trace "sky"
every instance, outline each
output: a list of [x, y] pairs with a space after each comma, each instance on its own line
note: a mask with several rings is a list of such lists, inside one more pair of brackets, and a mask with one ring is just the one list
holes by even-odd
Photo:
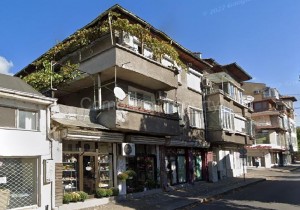
[[[166, 34], [183, 46], [193, 52], [201, 52], [203, 58], [212, 58], [221, 64], [236, 62], [253, 77], [252, 82], [264, 83], [271, 87], [277, 88], [282, 95], [293, 95], [300, 101], [300, 11], [300, 1], [294, 0], [191, 0], [121, 0], [117, 1], [111, 0], [0, 0], [0, 73], [15, 74], [53, 46], [93, 20], [100, 14], [112, 6], [118, 4], [135, 14]], [[297, 115], [297, 125], [300, 126], [300, 102], [296, 102], [295, 107]]]

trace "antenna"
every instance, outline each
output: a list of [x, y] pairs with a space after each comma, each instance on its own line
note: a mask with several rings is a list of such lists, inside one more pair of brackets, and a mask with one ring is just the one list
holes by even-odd
[[119, 87], [115, 87], [114, 89], [114, 93], [115, 97], [122, 101], [126, 98], [126, 93]]

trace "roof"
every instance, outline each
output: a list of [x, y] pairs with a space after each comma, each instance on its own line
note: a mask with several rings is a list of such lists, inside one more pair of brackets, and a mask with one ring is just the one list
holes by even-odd
[[280, 96], [280, 99], [287, 100], [292, 100], [294, 102], [298, 100], [293, 96]]
[[220, 65], [218, 64], [213, 66], [212, 69], [213, 71], [217, 73], [218, 72], [223, 72], [225, 69], [230, 74], [238, 81], [246, 81], [252, 79], [252, 77], [243, 69], [236, 63], [233, 63], [225, 65]]
[[17, 91], [21, 92], [28, 93], [40, 96], [44, 96], [36, 90], [31, 86], [26, 83], [26, 82], [21, 79], [17, 77], [7, 75], [3, 74], [0, 74], [0, 88], [8, 89], [10, 90]]
[[[110, 11], [117, 11], [124, 15], [128, 16], [128, 17], [133, 19], [143, 25], [148, 27], [152, 32], [171, 42], [172, 44], [186, 53], [189, 54], [190, 57], [199, 62], [203, 64], [202, 65], [206, 67], [211, 67], [211, 65], [202, 59], [200, 58], [191, 51], [187, 49], [178, 43], [163, 32], [155, 28], [147, 22], [136, 15], [132, 13], [120, 6], [120, 5], [116, 4], [101, 14], [96, 18], [92, 21], [80, 29], [79, 29], [74, 33], [68, 37], [64, 40], [61, 42], [63, 43], [69, 40], [73, 34], [74, 34], [78, 31], [92, 27], [107, 16], [108, 15]], [[17, 76], [25, 75], [29, 73], [34, 70], [27, 71], [29, 70], [29, 69], [32, 65], [30, 64], [15, 74]], [[39, 60], [40, 59], [45, 56], [47, 52], [45, 52], [45, 53], [32, 62], [32, 63]]]

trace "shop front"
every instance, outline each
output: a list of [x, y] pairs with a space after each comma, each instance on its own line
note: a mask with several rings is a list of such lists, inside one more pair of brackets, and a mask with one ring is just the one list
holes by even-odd
[[203, 180], [205, 178], [204, 174], [205, 170], [203, 170], [205, 167], [205, 154], [207, 153], [199, 149], [186, 148], [178, 147], [168, 147], [166, 150], [165, 163], [167, 175], [168, 185], [175, 185], [189, 182], [190, 183], [197, 181]]
[[165, 140], [164, 138], [143, 136], [137, 136], [133, 135], [133, 136], [128, 137], [130, 142], [135, 143], [135, 156], [126, 158], [126, 170], [132, 170], [136, 172], [136, 176], [131, 179], [126, 180], [127, 189], [127, 193], [139, 192], [147, 190], [155, 189], [160, 187], [160, 162], [159, 157], [160, 151], [159, 146], [164, 144]]
[[62, 173], [63, 177], [63, 186], [64, 192], [80, 191], [84, 191], [90, 195], [94, 195], [96, 188], [108, 188], [114, 186], [113, 161], [114, 157], [113, 152], [114, 143], [86, 142], [88, 141], [63, 141], [63, 169]]

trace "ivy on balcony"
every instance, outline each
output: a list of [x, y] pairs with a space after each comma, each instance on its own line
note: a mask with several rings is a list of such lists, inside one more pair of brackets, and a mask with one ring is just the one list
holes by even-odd
[[[171, 41], [167, 42], [157, 38], [152, 35], [149, 28], [136, 23], [131, 23], [126, 19], [120, 17], [120, 14], [113, 12], [109, 12], [109, 18], [92, 27], [86, 28], [79, 30], [62, 42], [59, 43], [48, 51], [40, 58], [32, 63], [36, 71], [22, 78], [26, 82], [39, 91], [49, 89], [51, 85], [51, 76], [52, 78], [52, 85], [55, 87], [74, 79], [82, 74], [77, 68], [79, 64], [73, 64], [69, 61], [63, 65], [56, 67], [56, 71], [51, 71], [51, 61], [59, 61], [65, 56], [74, 52], [90, 44], [95, 41], [103, 35], [109, 32], [111, 27], [113, 32], [120, 31], [128, 32], [129, 34], [138, 38], [142, 45], [147, 47], [152, 51], [155, 58], [160, 58], [164, 55], [168, 55], [176, 64], [186, 70], [186, 67], [179, 58], [179, 54], [172, 45]], [[110, 24], [109, 19], [111, 19], [111, 26]]]

